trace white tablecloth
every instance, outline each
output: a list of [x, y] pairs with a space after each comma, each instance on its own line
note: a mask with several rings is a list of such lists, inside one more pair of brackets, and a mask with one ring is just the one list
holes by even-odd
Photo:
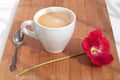
[[120, 0], [106, 0], [106, 3], [109, 14], [110, 20], [112, 27], [114, 38], [116, 43], [117, 53], [118, 51], [119, 62], [120, 60]]
[[19, 0], [0, 0], [0, 62], [2, 57], [2, 56], [6, 43], [9, 33], [9, 31], [10, 31], [14, 16], [16, 10]]
[[[14, 16], [17, 6], [19, 2], [19, 0], [0, 0], [0, 60], [1, 62], [2, 55], [5, 47], [9, 32], [10, 31]], [[112, 27], [115, 40], [118, 53], [118, 55], [120, 60], [120, 0], [105, 0], [107, 5], [107, 7], [109, 14], [110, 19]]]

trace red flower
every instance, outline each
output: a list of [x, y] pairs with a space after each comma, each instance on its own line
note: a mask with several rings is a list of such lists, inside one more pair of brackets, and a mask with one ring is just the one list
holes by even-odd
[[98, 30], [95, 30], [89, 33], [91, 34], [87, 35], [89, 36], [85, 38], [82, 43], [82, 47], [84, 50], [86, 54], [90, 59], [92, 63], [96, 64], [97, 66], [101, 66], [107, 64], [109, 64], [111, 61], [112, 63], [113, 57], [110, 53], [110, 46], [109, 42], [106, 38], [102, 36], [102, 34], [101, 30], [97, 29]]

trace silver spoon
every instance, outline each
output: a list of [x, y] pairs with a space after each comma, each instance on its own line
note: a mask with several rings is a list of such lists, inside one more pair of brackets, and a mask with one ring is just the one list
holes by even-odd
[[16, 68], [17, 56], [18, 48], [23, 44], [24, 40], [24, 35], [22, 31], [21, 30], [17, 30], [14, 35], [13, 39], [13, 43], [16, 45], [16, 49], [12, 59], [12, 63], [10, 67], [10, 71], [12, 71], [16, 70]]

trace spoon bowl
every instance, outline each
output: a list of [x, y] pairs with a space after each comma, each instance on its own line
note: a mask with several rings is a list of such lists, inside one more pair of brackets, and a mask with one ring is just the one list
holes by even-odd
[[13, 39], [13, 43], [16, 45], [22, 45], [24, 41], [24, 35], [22, 31], [21, 30], [17, 30], [14, 35]]

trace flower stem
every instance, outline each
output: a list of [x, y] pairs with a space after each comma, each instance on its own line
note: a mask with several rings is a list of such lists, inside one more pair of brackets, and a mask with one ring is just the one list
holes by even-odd
[[39, 67], [47, 64], [59, 61], [63, 60], [74, 57], [84, 54], [85, 53], [76, 53], [78, 54], [74, 54], [60, 58], [55, 59], [45, 62], [35, 65], [23, 70], [24, 71], [19, 72], [19, 76], [21, 76], [25, 74], [27, 72], [31, 70]]

